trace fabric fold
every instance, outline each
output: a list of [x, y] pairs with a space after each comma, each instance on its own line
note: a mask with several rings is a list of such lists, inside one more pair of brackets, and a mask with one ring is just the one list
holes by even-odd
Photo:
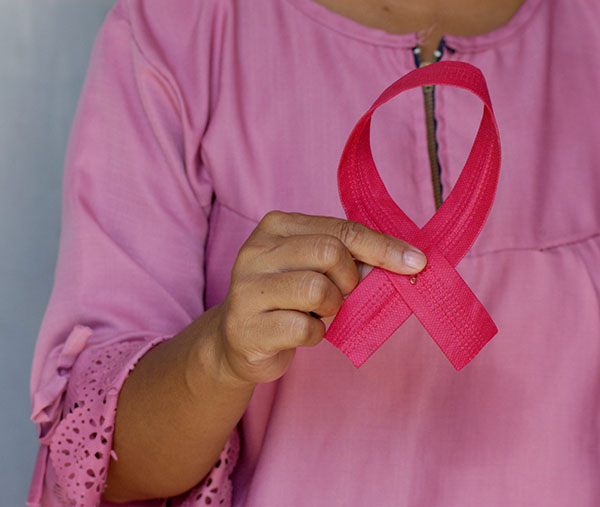
[[61, 402], [69, 380], [72, 366], [79, 355], [84, 349], [93, 332], [88, 326], [75, 325], [64, 342], [53, 349], [50, 354], [47, 361], [47, 368], [52, 369], [54, 373], [50, 379], [42, 384], [41, 388], [32, 395], [32, 411], [31, 420], [38, 425], [40, 442], [46, 444], [50, 442], [61, 415]]

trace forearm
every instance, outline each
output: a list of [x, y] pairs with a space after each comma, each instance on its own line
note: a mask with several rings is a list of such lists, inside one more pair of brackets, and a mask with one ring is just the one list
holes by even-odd
[[220, 369], [218, 333], [220, 307], [217, 306], [206, 312], [173, 338], [156, 346], [142, 357], [123, 385], [118, 400], [113, 447], [119, 460], [111, 460], [104, 498], [115, 503], [155, 498], [164, 498], [181, 494], [199, 483], [212, 468], [232, 431], [246, 409], [254, 389], [254, 384], [233, 383], [233, 378]]

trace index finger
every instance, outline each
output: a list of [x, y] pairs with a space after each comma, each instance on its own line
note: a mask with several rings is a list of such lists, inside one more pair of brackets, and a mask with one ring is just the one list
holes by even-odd
[[401, 274], [415, 274], [422, 270], [427, 262], [426, 256], [420, 250], [406, 242], [392, 236], [378, 232], [355, 221], [331, 217], [279, 212], [281, 216], [275, 212], [277, 220], [273, 220], [273, 231], [283, 236], [310, 234], [325, 234], [333, 236], [339, 239], [355, 258], [367, 264], [379, 267]]

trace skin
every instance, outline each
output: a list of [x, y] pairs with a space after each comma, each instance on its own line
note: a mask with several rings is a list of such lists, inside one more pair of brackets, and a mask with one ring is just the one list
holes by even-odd
[[[327, 323], [332, 320], [346, 297], [374, 265], [402, 274], [415, 274], [425, 266], [426, 258], [415, 268], [407, 265], [405, 253], [417, 250], [398, 239], [378, 233], [354, 222], [334, 218], [273, 211], [264, 217], [239, 251], [231, 273], [231, 283], [225, 300], [202, 314], [173, 338], [155, 347], [142, 357], [127, 379], [119, 395], [113, 445], [119, 461], [111, 459], [104, 499], [117, 503], [174, 496], [185, 492], [200, 482], [212, 468], [232, 431], [243, 415], [256, 385], [278, 379], [286, 372], [298, 347], [314, 347], [322, 341]], [[326, 7], [360, 23], [395, 33], [423, 31], [422, 50], [424, 59], [429, 60], [442, 34], [471, 35], [487, 32], [506, 23], [524, 0], [418, 0], [316, 0]]]
[[422, 57], [424, 61], [432, 61], [433, 51], [438, 47], [442, 35], [449, 34], [464, 36], [472, 36], [489, 32], [507, 23], [514, 15], [524, 2], [523, 0], [357, 0], [313, 0], [337, 13], [354, 20], [361, 24], [397, 34], [416, 32], [420, 33]]
[[[126, 381], [119, 396], [113, 447], [119, 458], [110, 462], [105, 499], [116, 502], [169, 497], [185, 492], [199, 482], [212, 468], [234, 427], [242, 416], [257, 384], [278, 379], [286, 372], [298, 346], [313, 347], [320, 343], [325, 333], [326, 321], [336, 314], [346, 297], [360, 281], [359, 266], [378, 266], [402, 274], [414, 274], [427, 264], [424, 255], [405, 242], [372, 230], [358, 223], [336, 218], [272, 211], [263, 218], [239, 251], [232, 270], [229, 290], [224, 301], [203, 314], [179, 334], [149, 351], [139, 362]], [[409, 251], [416, 255], [417, 267], [411, 267], [406, 263]]]

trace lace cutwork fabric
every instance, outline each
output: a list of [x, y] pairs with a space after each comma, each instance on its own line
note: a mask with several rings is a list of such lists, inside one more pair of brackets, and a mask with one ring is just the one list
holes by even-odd
[[230, 507], [232, 503], [232, 497], [233, 489], [230, 476], [234, 469], [238, 459], [240, 447], [239, 435], [236, 427], [232, 433], [217, 461], [210, 472], [200, 484], [185, 495], [181, 504], [172, 501], [171, 505], [181, 507], [195, 507], [203, 505], [216, 505], [226, 507]]
[[[105, 484], [110, 457], [118, 458], [112, 449], [112, 442], [118, 395], [124, 381], [141, 356], [153, 346], [167, 338], [163, 337], [148, 342], [130, 341], [84, 350], [74, 365], [63, 406], [63, 418], [56, 428], [50, 446], [50, 462], [57, 480], [50, 487], [55, 505], [74, 507], [85, 507], [101, 505], [101, 497]], [[202, 482], [191, 491], [175, 499], [169, 505], [192, 506], [212, 504], [226, 506], [231, 505], [232, 487], [229, 477], [235, 466], [239, 452], [239, 435], [235, 429], [214, 467]]]

